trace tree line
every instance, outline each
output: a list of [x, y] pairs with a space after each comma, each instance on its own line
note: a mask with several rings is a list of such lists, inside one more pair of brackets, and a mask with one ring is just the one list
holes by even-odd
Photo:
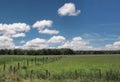
[[30, 49], [32, 50], [22, 49], [0, 49], [0, 55], [88, 55], [97, 54], [95, 55], [100, 54], [120, 54], [120, 50], [108, 50], [94, 51], [93, 50], [89, 51], [75, 51], [71, 49], [64, 48], [62, 49], [42, 49], [36, 50]]

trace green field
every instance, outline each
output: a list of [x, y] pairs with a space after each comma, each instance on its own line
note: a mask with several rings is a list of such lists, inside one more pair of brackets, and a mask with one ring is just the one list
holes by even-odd
[[4, 55], [0, 56], [0, 82], [120, 82], [120, 55], [85, 55], [61, 56], [9, 56], [7, 55], [3, 56]]

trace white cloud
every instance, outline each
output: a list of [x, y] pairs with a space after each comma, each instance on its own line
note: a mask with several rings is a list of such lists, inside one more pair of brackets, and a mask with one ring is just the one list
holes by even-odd
[[23, 40], [19, 42], [22, 44], [26, 42]]
[[16, 37], [21, 37], [25, 36], [24, 32], [26, 32], [30, 30], [30, 26], [24, 23], [15, 23], [11, 24], [0, 24], [0, 34], [10, 37], [14, 36], [12, 37], [16, 36], [14, 37], [18, 36]]
[[84, 40], [80, 37], [74, 37], [71, 41], [67, 41], [65, 37], [63, 36], [55, 36], [51, 37], [51, 38], [47, 40], [47, 39], [36, 38], [26, 42], [23, 46], [17, 46], [17, 48], [30, 49], [41, 49], [48, 48], [46, 49], [51, 48], [69, 48], [75, 50], [90, 50], [95, 49], [91, 46], [89, 46], [89, 42]]
[[71, 41], [67, 41], [62, 45], [57, 48], [69, 48], [75, 50], [92, 50], [93, 48], [93, 47], [88, 45], [88, 42], [84, 40], [80, 37], [74, 37]]
[[55, 30], [43, 29], [45, 30], [40, 30], [39, 33], [48, 34], [52, 35], [53, 34], [58, 34], [60, 32], [56, 30]]
[[46, 44], [46, 40], [44, 39], [37, 38], [32, 40], [31, 40], [27, 42], [26, 43], [23, 47], [25, 49], [39, 49], [48, 48], [48, 44]]
[[80, 37], [75, 37], [74, 36], [73, 41], [81, 41], [83, 39]]
[[6, 36], [0, 36], [0, 49], [10, 49], [15, 47], [15, 44], [13, 43], [13, 39]]
[[109, 49], [113, 47], [113, 45], [111, 44], [107, 44], [106, 43], [105, 48], [109, 50]]
[[56, 48], [58, 47], [54, 45], [58, 44], [56, 45], [61, 45], [61, 42], [62, 44], [65, 40], [65, 37], [61, 36], [54, 36], [49, 39], [47, 41], [46, 39], [36, 38], [26, 42], [23, 46], [17, 46], [17, 48], [28, 49], [38, 49], [51, 48]]
[[9, 28], [12, 27], [10, 28], [18, 32], [25, 31], [26, 31], [26, 32], [30, 30], [30, 26], [24, 23], [12, 23], [14, 24], [9, 24]]
[[37, 22], [33, 24], [33, 28], [37, 28], [41, 30], [42, 29], [43, 29], [47, 27], [51, 27], [53, 22], [54, 21], [48, 20], [40, 20], [42, 21], [37, 21]]
[[16, 38], [19, 37], [23, 37], [27, 36], [23, 33], [18, 33], [11, 36], [12, 37]]
[[64, 38], [66, 37], [60, 36], [55, 36], [51, 37], [48, 41], [48, 43], [64, 43], [66, 39]]
[[47, 28], [52, 27], [53, 21], [51, 20], [40, 20], [42, 21], [38, 21], [33, 24], [33, 28], [38, 28], [39, 33], [46, 34], [50, 34], [50, 35], [54, 34], [58, 34], [60, 32], [56, 30], [50, 30]]
[[108, 50], [119, 50], [120, 48], [120, 41], [117, 41], [112, 44], [109, 44], [105, 45], [105, 49]]
[[114, 42], [113, 45], [115, 46], [119, 46], [120, 48], [120, 41], [116, 41], [118, 42]]
[[27, 33], [30, 29], [30, 26], [25, 23], [18, 23], [8, 24], [4, 24], [0, 23], [0, 36], [1, 34], [0, 39], [0, 48], [3, 49], [7, 49], [5, 48], [10, 49], [16, 48], [16, 46], [14, 42], [13, 43], [13, 38], [23, 37], [27, 36], [25, 34], [26, 31]]
[[77, 16], [80, 12], [80, 10], [77, 10], [74, 3], [65, 3], [63, 6], [58, 9], [58, 14], [62, 16]]

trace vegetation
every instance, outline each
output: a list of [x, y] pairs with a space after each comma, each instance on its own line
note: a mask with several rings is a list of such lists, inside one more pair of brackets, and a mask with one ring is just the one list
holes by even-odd
[[6, 55], [1, 55], [0, 58], [0, 82], [120, 82], [120, 55], [83, 55], [79, 56], [79, 55], [64, 56], [64, 55], [59, 56], [53, 55], [45, 56], [21, 56], [23, 55], [16, 56], [10, 55], [12, 56]]
[[74, 54], [74, 51], [70, 49], [48, 49], [34, 50], [26, 50], [20, 49], [16, 49], [10, 50], [12, 49], [8, 50], [10, 49], [1, 49], [0, 51], [0, 55], [14, 55], [12, 54], [17, 55], [69, 55], [67, 54], [71, 55]]
[[17, 49], [1, 49], [0, 51], [0, 55], [77, 55], [75, 54], [80, 55], [85, 55], [83, 54], [87, 55], [85, 54], [90, 55], [96, 54], [94, 55], [101, 54], [106, 54], [104, 55], [108, 54], [106, 55], [111, 54], [120, 54], [120, 50], [113, 50], [109, 51], [111, 50], [108, 50], [104, 51], [106, 50], [102, 51], [103, 50], [99, 51], [76, 51], [69, 49], [64, 48], [62, 49], [44, 49], [36, 50], [30, 49], [32, 50]]

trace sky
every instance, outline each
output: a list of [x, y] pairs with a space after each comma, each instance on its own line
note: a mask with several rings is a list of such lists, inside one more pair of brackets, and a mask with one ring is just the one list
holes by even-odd
[[0, 49], [16, 49], [20, 48], [21, 49], [35, 49], [54, 48], [69, 48], [75, 50], [116, 50], [120, 49], [120, 0], [0, 0]]

